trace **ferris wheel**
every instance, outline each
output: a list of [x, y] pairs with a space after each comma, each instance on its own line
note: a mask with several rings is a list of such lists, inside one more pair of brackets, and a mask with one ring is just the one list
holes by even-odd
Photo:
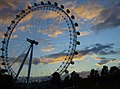
[[26, 7], [28, 8], [24, 10], [23, 10], [12, 20], [10, 25], [7, 27], [7, 31], [5, 32], [3, 41], [2, 42], [1, 54], [2, 64], [3, 65], [6, 70], [7, 68], [8, 74], [14, 75], [12, 76], [17, 79], [22, 78], [26, 78], [27, 83], [28, 82], [34, 77], [38, 78], [39, 76], [41, 80], [43, 79], [47, 76], [51, 76], [54, 72], [58, 72], [61, 76], [64, 73], [68, 73], [67, 67], [68, 68], [70, 64], [74, 64], [73, 59], [74, 55], [77, 55], [78, 53], [76, 50], [76, 46], [80, 44], [80, 43], [77, 39], [77, 35], [80, 35], [80, 33], [76, 31], [76, 27], [78, 27], [78, 24], [74, 22], [76, 20], [75, 19], [74, 15], [70, 15], [70, 11], [69, 9], [65, 9], [63, 5], [59, 6], [56, 2], [52, 3], [49, 0], [47, 3], [43, 2], [39, 3], [34, 3], [34, 5]]

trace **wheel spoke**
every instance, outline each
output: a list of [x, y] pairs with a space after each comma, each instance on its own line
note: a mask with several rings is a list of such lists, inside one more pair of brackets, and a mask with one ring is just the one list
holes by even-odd
[[[13, 69], [17, 74], [15, 78], [19, 78], [19, 74], [22, 78], [22, 76], [28, 77], [27, 82], [29, 86], [29, 81], [30, 77], [38, 77], [48, 76], [52, 73], [56, 71], [62, 75], [69, 65], [68, 66], [66, 62], [70, 62], [71, 59], [72, 61], [73, 55], [68, 55], [71, 54], [76, 48], [76, 43], [75, 43], [77, 38], [76, 33], [75, 25], [78, 26], [77, 22], [74, 26], [74, 23], [71, 18], [69, 14], [68, 15], [69, 10], [65, 11], [64, 12], [63, 4], [61, 8], [53, 4], [45, 4], [41, 3], [43, 4], [33, 6], [31, 7], [29, 6], [27, 10], [22, 10], [21, 14], [17, 15], [17, 20], [16, 18], [14, 19], [9, 27], [8, 31], [6, 32], [8, 36], [5, 36], [3, 41], [2, 42], [2, 46], [5, 50], [6, 51], [2, 51], [2, 55], [10, 61], [10, 63], [9, 67]], [[21, 60], [20, 56], [23, 56], [23, 61]], [[27, 53], [24, 58], [23, 55], [27, 52]], [[31, 47], [28, 49], [25, 48], [29, 46]], [[27, 72], [26, 74], [26, 70], [30, 70]], [[33, 50], [33, 46], [34, 44], [34, 48]], [[16, 64], [16, 66], [13, 65]]]

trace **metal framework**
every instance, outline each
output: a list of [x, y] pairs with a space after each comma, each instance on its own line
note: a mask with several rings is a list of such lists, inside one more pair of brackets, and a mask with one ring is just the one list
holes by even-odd
[[19, 23], [24, 17], [33, 12], [40, 10], [47, 10], [52, 11], [58, 13], [61, 17], [62, 15], [62, 17], [66, 23], [68, 27], [67, 29], [69, 30], [69, 47], [67, 51], [69, 53], [67, 53], [65, 58], [62, 63], [56, 70], [56, 72], [60, 73], [61, 76], [64, 72], [67, 73], [68, 73], [67, 69], [70, 64], [74, 64], [74, 62], [72, 60], [74, 56], [75, 55], [79, 53], [77, 52], [76, 51], [76, 46], [80, 44], [79, 40], [78, 42], [77, 39], [77, 35], [81, 35], [80, 34], [79, 32], [76, 32], [76, 28], [78, 25], [78, 24], [73, 22], [73, 18], [74, 19], [76, 18], [72, 15], [69, 15], [70, 11], [68, 8], [65, 12], [64, 7], [63, 5], [59, 6], [58, 5], [56, 2], [53, 4], [49, 1], [46, 3], [42, 2], [38, 4], [36, 3], [35, 2], [33, 6], [28, 6], [28, 8], [24, 10], [22, 10], [20, 14], [16, 15], [15, 19], [11, 21], [11, 24], [6, 28], [8, 29], [6, 33], [4, 34], [4, 38], [2, 42], [2, 46], [1, 51], [2, 51], [1, 58], [3, 61], [2, 65], [8, 70], [8, 74], [11, 74], [12, 75], [17, 79], [22, 69], [22, 67], [23, 67], [27, 57], [28, 57], [29, 52], [30, 54], [29, 66], [28, 71], [27, 85], [28, 87], [29, 81], [30, 73], [32, 61], [33, 47], [33, 45], [37, 45], [39, 43], [37, 42], [33, 39], [32, 40], [27, 38], [27, 40], [30, 44], [30, 46], [25, 57], [22, 62], [20, 67], [17, 73], [16, 74], [10, 65], [9, 60], [8, 48], [9, 50], [9, 42], [11, 38], [11, 36], [14, 30]]

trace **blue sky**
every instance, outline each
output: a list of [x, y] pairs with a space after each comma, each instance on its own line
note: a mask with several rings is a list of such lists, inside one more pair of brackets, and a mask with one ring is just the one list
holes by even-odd
[[[80, 46], [77, 46], [77, 50], [79, 53], [78, 55], [74, 57], [75, 64], [70, 66], [68, 69], [71, 73], [74, 70], [78, 72], [87, 71], [88, 71], [93, 68], [96, 69], [101, 69], [103, 65], [108, 65], [109, 67], [114, 65], [119, 66], [120, 60], [120, 42], [119, 38], [120, 30], [120, 1], [118, 0], [51, 0], [51, 3], [55, 1], [65, 6], [65, 8], [69, 8], [71, 11], [71, 16], [72, 14], [76, 16], [75, 22], [78, 22], [79, 26], [76, 30], [81, 32], [81, 34], [78, 38], [81, 44]], [[38, 41], [39, 41], [39, 46], [35, 46], [34, 49], [34, 55], [32, 75], [33, 76], [41, 75], [41, 76], [50, 74], [54, 70], [60, 65], [68, 48], [69, 38], [69, 34], [67, 30], [66, 29], [67, 27], [62, 20], [64, 20], [55, 13], [53, 13], [49, 12], [49, 14], [38, 12], [40, 13], [34, 13], [30, 14], [21, 21], [16, 27], [13, 33], [10, 46], [10, 50], [9, 54], [11, 58], [11, 61], [13, 61], [15, 57], [14, 55], [18, 56], [20, 54], [26, 49], [29, 44], [30, 43], [26, 42], [26, 38], [34, 39]], [[12, 0], [1, 0], [0, 3], [0, 41], [4, 40], [3, 39], [3, 33], [7, 31], [6, 27], [10, 25], [10, 21], [14, 19], [16, 14], [17, 14], [23, 9], [27, 8], [28, 5], [30, 5], [35, 2], [39, 3], [39, 2], [43, 0], [18, 0], [20, 1]], [[21, 61], [19, 61], [13, 66], [15, 71], [17, 71], [18, 65]], [[21, 76], [24, 75], [27, 69], [25, 68], [21, 74]], [[42, 69], [42, 73], [36, 72], [36, 69], [39, 70], [39, 67], [41, 71]], [[14, 49], [15, 47], [19, 47], [21, 49]], [[44, 58], [48, 58], [49, 57], [50, 59], [45, 60]], [[43, 56], [44, 61], [41, 59]], [[25, 67], [27, 67], [27, 62], [26, 63]], [[46, 1], [48, 0], [44, 0], [42, 1]], [[43, 18], [40, 20], [38, 19]], [[1, 42], [0, 45], [2, 45]], [[50, 22], [52, 21], [53, 23]]]

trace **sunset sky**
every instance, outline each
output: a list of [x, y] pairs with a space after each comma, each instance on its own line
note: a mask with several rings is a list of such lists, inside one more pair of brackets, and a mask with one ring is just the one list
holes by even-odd
[[[78, 45], [76, 50], [80, 53], [76, 56], [75, 56], [73, 60], [75, 63], [74, 65], [70, 65], [68, 69], [70, 72], [74, 71], [74, 70], [78, 72], [87, 71], [94, 68], [100, 70], [104, 64], [110, 67], [114, 65], [119, 67], [120, 63], [120, 36], [119, 38], [120, 32], [120, 0], [51, 0], [51, 2], [57, 1], [59, 5], [64, 4], [65, 8], [69, 8], [71, 12], [70, 15], [72, 15], [72, 14], [76, 17], [74, 22], [76, 22], [80, 25], [77, 29], [81, 34], [81, 35], [77, 37], [81, 44], [79, 47]], [[12, 51], [9, 52], [11, 63], [15, 60], [15, 58], [23, 52], [28, 46], [28, 42], [26, 42], [26, 38], [34, 39], [38, 41], [39, 41], [39, 46], [35, 46], [34, 49], [34, 54], [32, 70], [32, 76], [45, 75], [49, 75], [54, 70], [59, 67], [59, 66], [64, 58], [69, 42], [69, 34], [67, 30], [66, 32], [67, 27], [64, 23], [62, 18], [60, 17], [55, 13], [48, 12], [40, 13], [34, 12], [36, 13], [32, 13], [27, 16], [22, 20], [20, 22], [16, 27], [11, 37], [10, 45], [10, 49], [8, 49]], [[4, 34], [7, 30], [8, 25], [9, 26], [11, 22], [20, 11], [24, 9], [29, 5], [33, 4], [34, 2], [39, 3], [40, 1], [44, 1], [47, 2], [47, 0], [0, 0], [0, 46], [2, 45], [1, 40], [2, 42]], [[18, 65], [21, 61], [20, 59], [14, 66], [13, 64], [14, 69], [17, 73], [18, 67], [19, 69]], [[27, 70], [26, 68], [28, 63], [26, 62], [23, 72], [22, 71], [21, 76], [25, 76], [24, 75]], [[15, 47], [22, 47], [19, 49], [15, 49]], [[42, 73], [37, 72], [42, 69]], [[47, 25], [49, 27], [43, 27]], [[24, 53], [21, 58], [24, 57]], [[39, 19], [42, 18], [41, 20]], [[42, 24], [37, 24], [40, 23]], [[18, 40], [21, 39], [23, 40]]]

